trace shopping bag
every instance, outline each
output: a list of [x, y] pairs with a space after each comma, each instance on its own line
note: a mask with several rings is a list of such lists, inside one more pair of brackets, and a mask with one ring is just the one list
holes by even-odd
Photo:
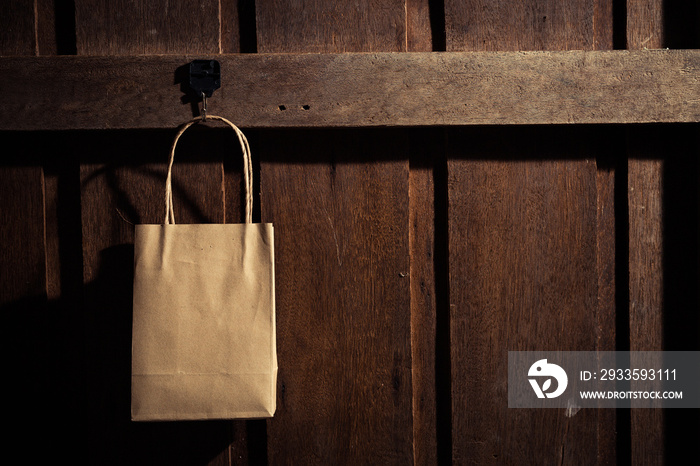
[[135, 234], [132, 344], [131, 417], [136, 421], [215, 419], [246, 419], [272, 417], [275, 411], [277, 366], [275, 326], [274, 247], [272, 223], [252, 223], [252, 171], [249, 146], [242, 132], [231, 122], [221, 117], [207, 115], [207, 119], [220, 120], [231, 126], [237, 134], [244, 155], [244, 171], [246, 224], [175, 224], [171, 183], [173, 162], [178, 139], [187, 129], [202, 119], [192, 120], [181, 128], [172, 144], [166, 182], [165, 220], [163, 225], [136, 225]]

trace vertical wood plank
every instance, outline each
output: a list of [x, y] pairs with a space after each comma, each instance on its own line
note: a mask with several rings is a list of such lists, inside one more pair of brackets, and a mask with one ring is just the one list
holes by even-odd
[[[508, 410], [507, 405], [507, 350], [596, 350], [598, 288], [596, 215], [597, 201], [596, 168], [594, 160], [577, 159], [593, 154], [585, 133], [552, 129], [540, 133], [540, 142], [527, 144], [530, 129], [503, 129], [450, 135], [449, 150], [450, 287], [452, 359], [453, 461], [481, 463], [496, 460], [526, 464], [536, 461], [597, 463], [598, 459], [597, 430], [597, 412], [590, 410], [580, 411], [570, 418], [558, 410]], [[536, 425], [537, 436], [529, 435]]]
[[37, 55], [36, 20], [34, 6], [35, 1], [25, 0], [9, 2], [0, 2], [0, 55]]
[[[431, 8], [429, 0], [405, 0], [406, 16], [406, 51], [413, 52], [430, 52], [434, 50], [433, 43], [433, 33], [431, 24]], [[432, 14], [435, 15], [435, 10]]]
[[3, 273], [1, 299], [3, 305], [29, 297], [46, 298], [46, 274], [45, 257], [43, 172], [40, 166], [17, 166], [13, 167], [3, 166], [0, 170], [0, 204], [2, 208], [0, 214], [1, 235], [0, 252]]
[[637, 156], [629, 161], [628, 181], [629, 185], [629, 227], [630, 249], [629, 253], [630, 307], [630, 350], [635, 351], [660, 351], [663, 347], [663, 288], [662, 197], [663, 189], [661, 172], [664, 161], [657, 159], [638, 159], [646, 150], [650, 141], [644, 141], [642, 134], [636, 133], [643, 140], [631, 139], [631, 152]]
[[592, 50], [606, 50], [613, 49], [614, 34], [613, 27], [613, 0], [595, 0], [593, 8], [593, 38], [594, 38]]
[[[408, 149], [399, 134], [373, 131], [332, 132], [315, 131], [289, 134], [261, 140], [263, 220], [275, 222], [276, 250], [279, 373], [278, 384], [278, 412], [267, 425], [270, 463], [339, 464], [379, 463], [384, 464], [406, 464], [412, 460], [412, 424], [408, 236], [408, 164], [397, 156]], [[385, 158], [367, 164], [362, 158], [367, 154], [386, 154]]]
[[[45, 168], [44, 186], [45, 196], [46, 259], [47, 279], [47, 297], [52, 300], [61, 299], [62, 292], [63, 274], [61, 258], [61, 235], [64, 229], [68, 231], [69, 225], [60, 225], [61, 219], [59, 194], [62, 174], [64, 176], [76, 167], [68, 157], [63, 168], [48, 164]], [[71, 262], [75, 263], [79, 257], [70, 257], [64, 256], [64, 264]], [[73, 210], [79, 210], [79, 204], [73, 206]], [[73, 180], [76, 184], [78, 180]]]
[[182, 53], [220, 53], [219, 1], [209, 0], [197, 2], [171, 2], [166, 0], [148, 1], [137, 1], [121, 0], [108, 2], [103, 0], [75, 0], [76, 32], [79, 55], [116, 55]]
[[258, 52], [328, 52], [332, 53], [370, 51], [406, 51], [406, 5], [404, 0], [364, 0], [357, 2], [330, 2], [323, 0], [312, 0], [301, 2], [290, 0], [275, 0], [256, 4]]
[[449, 50], [491, 50], [495, 51], [514, 50], [559, 50], [608, 48], [612, 38], [612, 0], [584, 0], [573, 2], [561, 2], [552, 0], [523, 2], [470, 0], [465, 1], [445, 0], [447, 44]]
[[[409, 224], [411, 341], [413, 408], [413, 453], [415, 465], [433, 465], [438, 463], [438, 440], [436, 388], [436, 345], [437, 331], [436, 312], [437, 304], [435, 232], [436, 228], [436, 209], [445, 209], [445, 205], [437, 205], [435, 194], [435, 165], [444, 162], [445, 132], [441, 129], [433, 129], [418, 132], [409, 130], [405, 131], [409, 144]], [[435, 35], [444, 31], [434, 31], [433, 27], [440, 27], [435, 20], [437, 6], [426, 0], [406, 0], [406, 48], [408, 52], [421, 51], [430, 52], [440, 43], [444, 44], [444, 40], [434, 40]]]
[[241, 52], [241, 41], [239, 27], [240, 22], [239, 11], [239, 0], [220, 0], [221, 32], [221, 53], [237, 53]]
[[[629, 267], [629, 345], [631, 351], [659, 351], [664, 349], [663, 334], [663, 239], [662, 235], [663, 211], [663, 175], [664, 165], [659, 138], [662, 133], [658, 130], [629, 129], [627, 133], [629, 142], [628, 153]], [[662, 410], [631, 410], [631, 458], [632, 464], [664, 464], [664, 414]], [[663, 0], [627, 0], [627, 45], [628, 49], [659, 48], [664, 46]]]
[[414, 465], [428, 465], [437, 464], [438, 458], [437, 442], [436, 359], [436, 340], [437, 336], [436, 305], [436, 219], [443, 219], [435, 210], [447, 208], [436, 201], [435, 188], [435, 165], [444, 159], [444, 130], [437, 129], [410, 134], [409, 216], [410, 280], [412, 345], [413, 415], [414, 439]]
[[[378, 463], [405, 464], [412, 462], [413, 452], [408, 215], [409, 172], [407, 147], [401, 132], [353, 131], [288, 132], [267, 134], [260, 140], [262, 219], [276, 224], [278, 346], [280, 371], [278, 381], [278, 410], [274, 419], [267, 423], [269, 462], [273, 463], [338, 464]], [[256, 4], [258, 52], [404, 51], [406, 47], [406, 14], [404, 1], [378, 2], [368, 0], [351, 3], [273, 1]]]
[[650, 49], [662, 48], [664, 45], [664, 25], [663, 12], [664, 4], [663, 0], [627, 0], [627, 48], [632, 50], [645, 48]]
[[36, 8], [36, 37], [37, 45], [36, 49], [38, 55], [57, 55], [57, 50], [56, 30], [55, 26], [56, 18], [54, 1], [48, 0], [35, 0]]
[[[46, 274], [44, 238], [44, 207], [43, 172], [41, 166], [26, 166], [21, 162], [30, 161], [36, 162], [35, 144], [19, 144], [15, 141], [7, 144], [9, 151], [3, 159], [3, 165], [0, 169], [0, 204], [2, 208], [0, 225], [2, 237], [0, 248], [3, 269], [2, 291], [0, 298], [3, 305], [26, 297], [46, 297]], [[36, 55], [36, 21], [34, 9], [34, 2], [30, 1], [0, 2], [0, 55]]]
[[[649, 130], [630, 132], [630, 139], [628, 171], [629, 235], [629, 343], [631, 351], [660, 351], [664, 349], [663, 295], [663, 242], [662, 233], [663, 211], [663, 192], [662, 175], [664, 162], [660, 153], [649, 152], [650, 136]], [[631, 410], [631, 459], [633, 464], [664, 464], [664, 412], [660, 410]], [[645, 153], [653, 158], [644, 159]]]
[[[604, 282], [614, 274], [614, 220], [609, 211], [613, 209], [614, 170], [598, 170], [596, 160], [601, 153], [585, 130], [556, 128], [504, 128], [450, 132], [448, 145], [450, 281], [452, 367], [452, 458], [454, 462], [503, 461], [507, 463], [562, 462], [610, 464], [615, 458], [614, 417], [584, 410], [569, 418], [562, 412], [526, 410], [508, 411], [506, 397], [506, 355], [508, 350], [610, 350], [614, 337], [614, 285]], [[612, 48], [612, 5], [611, 1], [543, 2], [491, 2], [446, 0], [447, 50], [551, 50]]]
[[[623, 171], [620, 162], [624, 154], [616, 153], [624, 145], [614, 143], [622, 139], [616, 129], [599, 130], [601, 139], [609, 143], [604, 147], [599, 147], [600, 151], [596, 159], [596, 185], [597, 189], [596, 210], [597, 231], [596, 252], [597, 285], [596, 328], [596, 337], [595, 348], [599, 351], [615, 351], [617, 347], [617, 311], [618, 298], [616, 294], [618, 260], [616, 254], [618, 217], [625, 210], [616, 206], [616, 194], [620, 187], [618, 180]], [[618, 460], [617, 411], [601, 409], [597, 414], [597, 428], [598, 464], [605, 465], [617, 464]]]

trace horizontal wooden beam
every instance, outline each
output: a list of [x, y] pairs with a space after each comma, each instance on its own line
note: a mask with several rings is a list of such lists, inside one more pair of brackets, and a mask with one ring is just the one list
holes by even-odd
[[2, 108], [0, 115], [0, 130], [52, 130], [146, 128], [172, 128], [191, 118], [197, 107], [182, 101], [186, 65], [195, 58], [216, 58], [221, 62], [222, 86], [209, 101], [209, 113], [224, 116], [245, 128], [464, 125], [582, 124], [672, 122], [700, 122], [700, 50], [651, 50], [647, 51], [613, 51], [426, 53], [269, 54], [244, 54], [211, 56], [43, 57], [0, 57]]

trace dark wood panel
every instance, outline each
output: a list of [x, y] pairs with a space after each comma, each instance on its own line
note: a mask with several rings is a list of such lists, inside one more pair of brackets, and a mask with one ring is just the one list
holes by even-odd
[[150, 1], [135, 1], [75, 0], [77, 52], [81, 55], [111, 55], [185, 53], [189, 52], [212, 53], [220, 53], [219, 1], [207, 0], [195, 3], [187, 2], [170, 2], [166, 0]]
[[481, 463], [498, 459], [507, 463], [558, 462], [578, 462], [595, 465], [599, 458], [598, 443], [598, 412], [583, 410], [569, 418], [559, 410], [510, 410], [507, 406], [507, 351], [562, 350], [592, 351], [597, 349], [598, 328], [597, 173], [595, 160], [585, 159], [596, 153], [589, 131], [558, 129], [538, 131], [539, 141], [531, 140], [531, 129], [506, 129], [450, 135], [449, 147], [450, 291], [451, 314], [453, 435], [453, 460], [457, 462], [474, 461]]
[[[614, 321], [614, 304], [606, 301], [615, 290], [602, 281], [614, 274], [614, 221], [602, 212], [615, 207], [610, 191], [615, 171], [601, 172], [596, 164], [603, 151], [592, 142], [592, 128], [532, 128], [450, 132], [448, 173], [449, 204], [452, 407], [452, 461], [503, 461], [507, 463], [613, 463], [615, 457], [614, 418], [593, 411], [507, 410], [507, 350], [568, 350], [593, 351], [614, 341], [614, 327], [601, 327]], [[610, 1], [544, 2], [460, 2], [446, 0], [447, 50], [525, 50], [612, 49], [612, 5]]]
[[0, 55], [37, 55], [36, 30], [35, 32], [36, 22], [34, 4], [35, 2], [27, 0], [7, 2], [0, 2]]
[[[55, 393], [47, 389], [47, 384], [51, 379], [53, 359], [45, 358], [52, 340], [49, 331], [52, 317], [47, 311], [46, 286], [46, 271], [43, 224], [43, 183], [41, 167], [1, 166], [0, 171], [0, 266], [2, 277], [0, 284], [0, 306], [3, 317], [1, 339], [4, 365], [8, 375], [7, 394], [9, 401], [7, 415], [16, 420], [7, 440], [15, 451], [26, 451], [30, 449], [35, 452], [48, 453], [43, 445], [34, 445], [32, 441], [38, 425], [36, 420], [59, 411], [52, 408], [49, 400], [55, 400]], [[52, 439], [47, 439], [47, 445], [56, 446]], [[32, 155], [21, 149], [22, 156]], [[8, 154], [3, 162], [12, 157]]]
[[257, 20], [257, 36], [258, 52], [312, 52], [327, 53], [369, 51], [406, 51], [406, 5], [404, 0], [366, 0], [358, 2], [330, 2], [323, 0], [312, 0], [301, 2], [290, 0], [275, 0], [256, 4]]
[[564, 3], [553, 0], [522, 2], [516, 2], [501, 0], [484, 2], [480, 0], [445, 0], [447, 42], [449, 50], [587, 50], [612, 48], [612, 0], [585, 0]]
[[36, 35], [37, 47], [37, 55], [57, 55], [56, 23], [55, 2], [51, 0], [35, 0], [36, 10], [36, 27], [37, 31]]
[[0, 252], [3, 273], [1, 299], [3, 305], [27, 297], [46, 298], [46, 275], [44, 229], [44, 207], [43, 174], [41, 167], [20, 167], [1, 167], [0, 172], [0, 204], [2, 208], [0, 214], [1, 235]]
[[[279, 373], [277, 414], [267, 425], [270, 463], [339, 464], [379, 463], [386, 464], [410, 464], [413, 451], [410, 312], [409, 301], [408, 196], [409, 182], [406, 144], [400, 133], [303, 131], [276, 135], [261, 140], [263, 220], [275, 223]], [[367, 154], [382, 155], [383, 160], [367, 163]]]
[[221, 32], [220, 30], [221, 39], [220, 52], [225, 53], [237, 53], [241, 52], [241, 39], [239, 31], [239, 25], [240, 21], [239, 12], [239, 0], [220, 0], [220, 20]]
[[[620, 179], [624, 170], [622, 163], [624, 147], [624, 140], [618, 129], [614, 127], [599, 130], [599, 139], [607, 142], [592, 149], [591, 154], [596, 156], [596, 230], [597, 235], [596, 244], [597, 300], [595, 320], [596, 332], [595, 350], [600, 351], [614, 351], [618, 349], [617, 318], [618, 300], [617, 291], [618, 259], [616, 255], [619, 219], [625, 212], [623, 207], [616, 205], [618, 192], [621, 186]], [[600, 409], [597, 413], [596, 427], [597, 439], [597, 464], [604, 465], [619, 464], [618, 449], [618, 434], [619, 428], [616, 410]]]
[[[409, 464], [413, 459], [411, 332], [408, 226], [408, 192], [409, 182], [408, 149], [403, 134], [367, 131], [303, 132], [272, 133], [260, 141], [262, 220], [275, 222], [279, 364], [278, 411], [268, 425], [268, 450], [270, 463], [339, 464], [378, 463], [387, 464]], [[317, 52], [403, 51], [406, 46], [404, 1], [379, 2], [368, 0], [349, 4], [281, 1], [256, 4], [258, 52]], [[301, 121], [320, 105], [285, 85], [291, 93], [272, 107], [273, 114]], [[290, 73], [266, 76], [266, 83], [286, 81], [310, 70], [301, 63]], [[353, 81], [347, 74], [334, 93]]]
[[438, 356], [436, 351], [437, 325], [436, 311], [437, 303], [436, 262], [445, 258], [437, 259], [436, 253], [436, 221], [444, 220], [444, 198], [436, 202], [435, 183], [439, 182], [440, 164], [444, 164], [445, 134], [441, 128], [422, 131], [413, 131], [408, 137], [410, 148], [409, 205], [410, 284], [411, 305], [413, 404], [414, 446], [414, 465], [435, 465], [438, 459], [437, 379], [436, 360]]
[[[662, 235], [663, 185], [663, 142], [659, 140], [660, 134], [658, 130], [650, 132], [645, 130], [628, 130], [628, 157], [629, 255], [629, 346], [632, 351], [659, 351], [664, 349], [663, 334], [663, 239]], [[664, 2], [660, 0], [627, 0], [627, 48], [632, 49], [656, 49], [664, 46], [664, 21], [663, 14]], [[664, 464], [664, 412], [660, 410], [631, 410], [631, 458], [632, 464]]]
[[[631, 351], [660, 351], [664, 349], [663, 284], [663, 167], [664, 163], [658, 131], [631, 131], [628, 168], [629, 238], [629, 342]], [[633, 464], [664, 464], [665, 437], [664, 430], [664, 411], [656, 410], [631, 410], [631, 457]]]
[[[32, 139], [43, 162], [44, 180], [44, 219], [45, 223], [47, 292], [49, 300], [59, 303], [64, 312], [60, 320], [65, 328], [62, 332], [66, 335], [73, 335], [74, 345], [81, 348], [72, 350], [81, 354], [75, 358], [74, 364], [79, 367], [83, 364], [82, 344], [84, 336], [82, 326], [82, 252], [80, 186], [80, 170], [74, 147], [74, 132], [56, 133], [41, 132], [30, 135], [24, 134], [25, 138]], [[72, 382], [79, 385], [74, 379]]]
[[637, 49], [658, 49], [664, 47], [664, 20], [663, 16], [664, 4], [664, 0], [627, 0], [627, 16], [626, 20], [627, 30], [627, 48], [632, 50]]
[[[658, 149], [661, 141], [650, 141], [637, 131], [636, 137], [631, 140], [631, 151], [636, 157], [629, 160], [628, 178], [629, 186], [629, 227], [630, 249], [629, 253], [630, 283], [630, 348], [634, 351], [661, 351], [663, 347], [663, 248], [662, 235], [663, 181], [662, 174], [663, 160], [659, 159], [646, 160], [637, 158], [647, 152], [651, 143]], [[661, 153], [653, 154], [660, 158]]]
[[433, 17], [439, 13], [434, 10], [431, 12], [430, 0], [405, 0], [406, 16], [406, 51], [411, 52], [430, 52], [435, 50], [433, 36], [435, 35], [442, 34], [442, 31], [434, 31], [431, 22], [431, 13]]
[[[408, 229], [410, 260], [410, 295], [413, 414], [413, 465], [435, 465], [438, 461], [438, 437], [436, 347], [437, 332], [436, 305], [437, 299], [435, 235], [436, 227], [436, 208], [443, 212], [447, 205], [436, 203], [435, 188], [436, 170], [440, 173], [440, 167], [444, 165], [445, 133], [442, 128], [417, 131], [413, 128], [404, 132], [409, 146], [409, 225]], [[406, 43], [408, 52], [429, 52], [444, 46], [443, 33], [435, 17], [442, 13], [437, 11], [438, 6], [426, 0], [406, 0]]]
[[[551, 52], [316, 54], [247, 54], [214, 56], [222, 63], [222, 87], [209, 101], [209, 112], [224, 115], [243, 128], [303, 127], [396, 126], [692, 122], [700, 120], [700, 51], [665, 51]], [[0, 73], [14, 76], [14, 80], [0, 83], [5, 98], [4, 111], [0, 117], [0, 130], [150, 128], [172, 128], [193, 116], [192, 105], [182, 103], [183, 89], [176, 82], [176, 70], [201, 55], [150, 57], [72, 57], [0, 58]]]

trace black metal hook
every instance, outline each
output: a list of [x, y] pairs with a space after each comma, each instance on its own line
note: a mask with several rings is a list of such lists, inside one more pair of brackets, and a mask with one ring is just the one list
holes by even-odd
[[189, 82], [190, 88], [196, 92], [202, 99], [203, 104], [202, 113], [203, 120], [206, 121], [207, 103], [207, 98], [211, 97], [214, 91], [220, 88], [221, 84], [221, 78], [220, 65], [217, 60], [195, 60], [190, 63], [189, 78]]

